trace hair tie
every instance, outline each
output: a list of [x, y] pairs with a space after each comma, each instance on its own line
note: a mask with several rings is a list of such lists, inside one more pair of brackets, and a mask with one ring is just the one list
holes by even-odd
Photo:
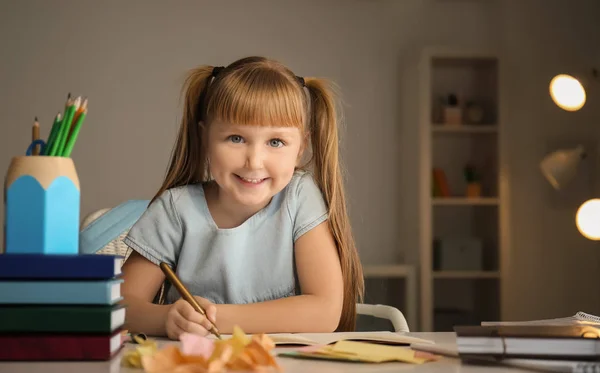
[[297, 76], [296, 77], [298, 81], [301, 85], [303, 87], [307, 86], [305, 85], [305, 81], [303, 77]]
[[213, 68], [212, 73], [212, 77], [217, 77], [217, 75], [226, 67], [222, 66], [217, 66]]

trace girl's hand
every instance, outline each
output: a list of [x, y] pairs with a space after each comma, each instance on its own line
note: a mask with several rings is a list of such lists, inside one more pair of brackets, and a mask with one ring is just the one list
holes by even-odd
[[197, 311], [185, 300], [182, 297], [172, 304], [167, 315], [165, 326], [167, 335], [170, 339], [177, 340], [182, 333], [186, 332], [205, 336], [210, 334], [211, 323], [208, 321], [216, 322], [216, 306], [208, 300], [202, 297], [194, 296], [195, 299], [206, 312], [208, 319]]

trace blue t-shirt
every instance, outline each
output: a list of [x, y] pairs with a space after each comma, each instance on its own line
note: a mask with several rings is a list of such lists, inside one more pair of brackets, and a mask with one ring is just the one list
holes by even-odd
[[[202, 184], [188, 185], [167, 190], [152, 203], [130, 230], [123, 242], [156, 265], [165, 262], [173, 268], [180, 279], [192, 294], [206, 298], [216, 304], [240, 304], [260, 302], [299, 294], [296, 278], [294, 254], [294, 243], [302, 235], [327, 219], [328, 211], [322, 194], [309, 172], [297, 171], [289, 183], [282, 191], [275, 195], [267, 206], [256, 213], [239, 226], [231, 229], [219, 229], [213, 219], [208, 208]], [[170, 286], [166, 296], [166, 303], [174, 303], [180, 296], [174, 287]]]

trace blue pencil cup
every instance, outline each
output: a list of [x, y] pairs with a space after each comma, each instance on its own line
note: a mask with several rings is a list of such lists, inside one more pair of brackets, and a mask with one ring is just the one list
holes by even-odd
[[80, 185], [72, 158], [44, 156], [23, 156], [13, 158], [5, 178], [5, 253], [50, 254], [78, 254], [80, 207]]

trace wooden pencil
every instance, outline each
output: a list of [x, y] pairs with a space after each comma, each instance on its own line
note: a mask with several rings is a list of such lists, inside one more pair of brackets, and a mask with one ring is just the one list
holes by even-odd
[[211, 324], [211, 328], [209, 331], [219, 339], [221, 339], [221, 336], [216, 326], [211, 320], [209, 320], [204, 309], [200, 305], [186, 288], [177, 276], [173, 271], [167, 263], [160, 263], [160, 267], [167, 278], [171, 283], [178, 291], [184, 300], [185, 299], [188, 303], [190, 303], [195, 310], [206, 317]]
[[[36, 141], [40, 139], [40, 127], [37, 116], [35, 118], [34, 123], [32, 127], [32, 142]], [[35, 145], [32, 150], [32, 155], [40, 155], [40, 149], [41, 149], [40, 145]]]

